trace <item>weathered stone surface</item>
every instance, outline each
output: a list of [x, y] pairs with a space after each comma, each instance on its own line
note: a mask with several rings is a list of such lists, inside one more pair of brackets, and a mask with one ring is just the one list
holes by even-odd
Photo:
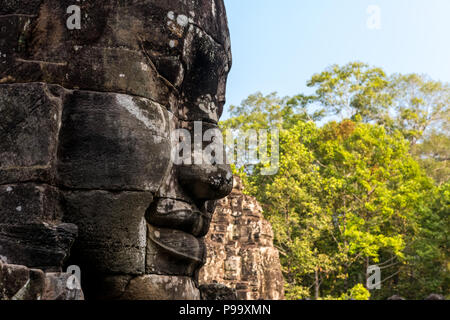
[[[124, 287], [126, 298], [200, 298], [192, 278], [205, 260], [205, 248], [202, 237], [206, 234], [212, 215], [212, 201], [224, 196], [230, 191], [229, 166], [179, 166], [170, 162], [170, 154], [173, 146], [170, 135], [175, 128], [190, 127], [192, 122], [204, 120], [215, 129], [224, 104], [227, 75], [231, 66], [231, 50], [223, 0], [206, 0], [184, 1], [177, 0], [109, 1], [86, 0], [74, 3], [70, 0], [0, 0], [0, 132], [3, 139], [0, 143], [0, 184], [7, 187], [0, 190], [0, 202], [6, 206], [0, 210], [0, 253], [6, 253], [5, 259], [58, 272], [62, 262], [66, 258], [75, 234], [72, 225], [62, 225], [61, 221], [76, 224], [80, 230], [69, 263], [79, 265], [83, 271], [87, 297], [102, 298], [102, 279], [122, 279], [110, 283], [114, 289]], [[82, 17], [81, 30], [69, 30], [66, 25], [68, 7], [75, 4], [80, 7]], [[146, 276], [146, 272], [178, 276], [189, 275], [189, 278]], [[65, 297], [55, 286], [54, 297]], [[16, 195], [8, 194], [8, 187], [12, 187]], [[153, 233], [147, 237], [147, 226]], [[14, 208], [15, 203], [28, 202]], [[44, 250], [44, 254], [36, 253], [39, 248]], [[122, 295], [111, 294], [112, 299]], [[14, 210], [21, 213], [13, 217]], [[37, 187], [45, 189], [38, 193]]]
[[109, 274], [120, 273], [135, 275], [143, 274], [145, 270], [146, 224], [144, 217], [146, 210], [153, 200], [152, 194], [148, 192], [123, 192], [115, 193], [104, 191], [73, 191], [64, 193], [64, 206], [65, 214], [64, 221], [72, 223], [76, 223], [79, 229], [79, 236], [72, 250], [71, 260], [73, 264], [79, 265], [84, 272], [103, 273]]
[[[85, 0], [80, 6], [84, 16], [82, 30], [67, 30], [66, 25], [66, 9], [74, 3], [69, 0], [30, 1], [28, 6], [13, 1], [3, 0], [1, 6], [2, 41], [0, 47], [5, 63], [0, 63], [0, 82], [30, 82], [43, 81], [62, 85], [68, 88], [126, 93], [146, 97], [165, 105], [190, 120], [210, 119], [217, 121], [224, 103], [226, 76], [231, 66], [230, 42], [223, 2], [202, 0], [187, 2], [172, 0], [123, 1], [119, 3], [104, 1]], [[182, 101], [177, 99], [181, 92]]]
[[220, 283], [236, 289], [238, 298], [244, 300], [276, 300], [284, 298], [283, 280], [278, 252], [273, 246], [273, 234], [270, 224], [262, 217], [262, 209], [255, 199], [243, 194], [240, 180], [235, 177], [235, 187], [230, 195], [225, 199], [220, 201], [212, 221], [210, 232], [206, 238], [207, 250], [207, 263], [201, 270], [199, 276], [200, 284]]
[[158, 275], [153, 274], [151, 275], [134, 276], [124, 275], [99, 276], [89, 282], [90, 285], [96, 285], [96, 290], [86, 299], [107, 300], [200, 300], [200, 293], [195, 283], [191, 277]]
[[206, 249], [203, 240], [184, 232], [171, 229], [167, 229], [157, 228], [149, 225], [147, 234], [146, 273], [150, 274], [188, 276], [193, 277], [195, 273], [205, 262]]
[[3, 261], [12, 264], [23, 265], [32, 268], [38, 268], [47, 271], [61, 271], [62, 266], [68, 257], [70, 249], [77, 235], [77, 227], [72, 224], [62, 224], [52, 225], [45, 223], [39, 224], [26, 224], [20, 225], [0, 224], [0, 255]]
[[87, 300], [119, 300], [123, 295], [127, 287], [130, 282], [136, 276], [126, 275], [103, 275], [98, 274], [94, 275], [89, 275], [89, 279], [83, 276], [83, 291], [85, 292]]
[[60, 203], [60, 195], [58, 189], [45, 184], [25, 183], [20, 184], [0, 185], [0, 224], [20, 225], [42, 223], [40, 222], [55, 223], [62, 220], [62, 209]]
[[85, 189], [136, 190], [156, 192], [168, 171], [171, 150], [169, 120], [168, 112], [160, 106], [146, 99], [133, 97], [127, 95], [76, 91], [67, 97], [64, 108], [58, 156], [58, 173], [60, 184], [70, 188]]
[[81, 286], [76, 277], [70, 274], [64, 273], [45, 273], [45, 288], [43, 296], [43, 300], [84, 300], [84, 295]]
[[179, 181], [181, 185], [185, 187], [194, 198], [206, 201], [207, 200], [214, 200], [223, 198], [231, 192], [232, 186], [232, 175], [228, 165], [191, 165], [179, 167]]
[[15, 183], [26, 181], [37, 181], [50, 183], [54, 180], [57, 145], [62, 107], [62, 97], [64, 93], [59, 87], [37, 83], [32, 84], [16, 84], [6, 85], [0, 83], [0, 184]]
[[189, 277], [172, 276], [150, 275], [145, 275], [132, 279], [121, 297], [122, 300], [200, 300], [200, 293], [193, 280]]
[[193, 205], [186, 202], [174, 200], [174, 199], [163, 198], [155, 201], [152, 207], [147, 211], [146, 220], [153, 226], [163, 228], [171, 228], [185, 232], [193, 235], [196, 237], [204, 237], [208, 232], [212, 215], [205, 210], [201, 211], [197, 209]]
[[[184, 160], [182, 164], [177, 167], [178, 182], [188, 195], [195, 199], [204, 200], [215, 200], [220, 199], [228, 195], [231, 191], [233, 187], [233, 178], [230, 166], [226, 164], [226, 154], [221, 131], [216, 124], [205, 122], [192, 122], [180, 121], [179, 128], [185, 130], [182, 137], [185, 144], [180, 144], [180, 157]], [[183, 150], [187, 147], [188, 150]]]
[[70, 274], [62, 273], [45, 273], [41, 270], [35, 269], [30, 269], [24, 266], [18, 265], [2, 264], [0, 260], [0, 300], [83, 300], [84, 296], [79, 285], [74, 285]]
[[63, 211], [60, 202], [60, 194], [58, 189], [45, 184], [28, 183], [0, 185], [0, 260], [12, 264], [24, 265], [33, 268], [40, 268], [47, 270], [59, 271], [69, 255], [70, 248], [77, 234], [77, 225], [61, 223]]
[[[169, 103], [169, 88], [159, 76], [143, 51], [137, 48], [142, 42], [135, 32], [136, 27], [125, 29], [125, 25], [136, 23], [137, 28], [143, 24], [137, 21], [136, 13], [142, 15], [142, 8], [113, 7], [105, 1], [101, 4], [86, 0], [82, 5], [83, 15], [87, 14], [91, 19], [85, 19], [85, 32], [69, 30], [66, 26], [66, 9], [74, 3], [68, 1], [46, 0], [28, 16], [18, 18], [18, 12], [25, 11], [20, 7], [14, 9], [15, 13], [1, 17], [1, 24], [7, 26], [5, 33], [16, 34], [0, 48], [6, 53], [5, 64], [0, 64], [0, 81], [5, 82], [45, 82], [58, 84], [67, 88], [126, 93], [146, 97], [165, 104]], [[129, 48], [125, 47], [124, 39], [130, 39]], [[107, 22], [109, 27], [105, 29]]]
[[0, 300], [41, 300], [45, 289], [45, 274], [40, 270], [30, 269], [24, 266], [3, 264], [0, 260]]
[[201, 291], [202, 300], [220, 300], [224, 301], [237, 300], [237, 294], [235, 289], [231, 288], [221, 284], [209, 284], [207, 285], [202, 285], [199, 287], [200, 293]]
[[143, 190], [156, 192], [168, 172], [171, 146], [170, 141], [170, 123], [169, 114], [165, 108], [147, 99], [118, 94], [75, 91], [65, 90], [58, 86], [36, 83], [24, 84], [0, 85], [0, 134], [5, 138], [0, 140], [0, 184], [28, 181], [37, 181], [53, 184], [57, 174], [59, 184], [68, 187], [87, 189]]

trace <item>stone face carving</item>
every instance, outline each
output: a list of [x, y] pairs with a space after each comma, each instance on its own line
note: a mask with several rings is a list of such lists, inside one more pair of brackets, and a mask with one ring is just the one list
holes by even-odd
[[[3, 262], [41, 269], [47, 272], [60, 272], [66, 264], [80, 265], [83, 275], [82, 285], [87, 298], [142, 299], [158, 298], [195, 299], [200, 297], [195, 281], [198, 270], [205, 262], [206, 254], [203, 238], [208, 231], [216, 200], [226, 196], [232, 189], [232, 180], [229, 167], [225, 165], [173, 165], [170, 157], [173, 144], [171, 133], [178, 128], [193, 129], [193, 121], [205, 121], [204, 130], [216, 127], [224, 105], [226, 82], [231, 63], [230, 42], [223, 0], [177, 0], [111, 1], [85, 0], [79, 3], [82, 15], [81, 30], [69, 30], [66, 26], [66, 9], [74, 3], [70, 0], [30, 0], [25, 2], [0, 0], [0, 164], [0, 256]], [[164, 293], [159, 292], [167, 283], [176, 290]]]
[[235, 178], [235, 186], [231, 194], [226, 198], [219, 201], [211, 226], [211, 230], [206, 238], [206, 243], [208, 250], [207, 263], [201, 270], [199, 276], [199, 283], [206, 285], [213, 283], [223, 284], [236, 290], [238, 300], [278, 300], [284, 299], [284, 284], [278, 250], [273, 247], [273, 234], [271, 226], [263, 217], [260, 205], [254, 198], [243, 194], [243, 187], [239, 178]]

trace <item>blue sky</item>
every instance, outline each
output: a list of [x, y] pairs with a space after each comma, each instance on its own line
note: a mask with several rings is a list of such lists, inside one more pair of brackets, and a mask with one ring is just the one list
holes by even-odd
[[[228, 16], [233, 52], [233, 65], [228, 82], [227, 105], [238, 104], [250, 94], [259, 91], [266, 93], [277, 91], [281, 96], [307, 92], [306, 82], [313, 74], [321, 71], [331, 64], [343, 64], [356, 60], [382, 67], [389, 73], [426, 73], [435, 79], [450, 82], [450, 0], [225, 0]], [[371, 29], [366, 25], [370, 15], [367, 11], [372, 4], [380, 8], [380, 29]], [[224, 119], [229, 114], [225, 110]]]

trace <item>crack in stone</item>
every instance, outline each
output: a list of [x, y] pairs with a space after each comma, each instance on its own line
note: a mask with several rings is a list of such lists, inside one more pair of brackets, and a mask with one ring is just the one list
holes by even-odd
[[30, 63], [46, 64], [51, 65], [63, 66], [67, 66], [67, 62], [53, 62], [38, 60], [28, 60], [20, 58], [15, 58], [15, 59], [17, 62]]
[[153, 197], [155, 197], [155, 192], [142, 190], [143, 189], [118, 189], [96, 188], [75, 188], [62, 185], [58, 184], [51, 184], [39, 181], [40, 180], [28, 180], [26, 181], [16, 181], [5, 183], [0, 184], [0, 187], [3, 187], [13, 185], [28, 185], [35, 184], [39, 186], [47, 186], [52, 187], [58, 189], [63, 192], [94, 192], [98, 191], [103, 192], [108, 192], [112, 194], [127, 193], [137, 193], [152, 194]]
[[0, 167], [0, 171], [4, 171], [23, 170], [42, 170], [49, 169], [51, 168], [51, 164], [47, 164], [49, 165], [45, 165], [27, 166], [21, 166], [13, 167], [15, 166], [9, 167]]
[[173, 84], [167, 79], [161, 75], [155, 65], [147, 51], [144, 47], [143, 44], [143, 39], [139, 37], [140, 44], [139, 42], [139, 44], [141, 47], [142, 52], [148, 60], [149, 63], [152, 68], [157, 74], [158, 77], [170, 88], [174, 91], [178, 98], [180, 97], [180, 93], [174, 84]]
[[17, 16], [19, 17], [23, 17], [34, 18], [38, 17], [38, 15], [29, 14], [25, 14], [13, 13], [14, 14], [10, 14], [0, 15], [0, 18], [5, 18]]

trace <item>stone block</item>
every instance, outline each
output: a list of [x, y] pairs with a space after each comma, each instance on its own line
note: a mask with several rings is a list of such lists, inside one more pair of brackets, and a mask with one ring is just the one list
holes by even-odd
[[203, 285], [199, 287], [200, 293], [201, 291], [202, 300], [217, 301], [228, 301], [237, 300], [237, 294], [235, 289], [226, 286], [221, 284], [209, 284], [207, 285]]
[[79, 265], [84, 272], [91, 273], [104, 273], [108, 274], [121, 273], [135, 275], [144, 273], [146, 238], [146, 226], [144, 215], [153, 200], [152, 194], [148, 192], [120, 192], [114, 193], [106, 191], [66, 191], [64, 195], [64, 204], [65, 212], [64, 221], [77, 224], [79, 231], [79, 236], [73, 247], [70, 262], [75, 265]]
[[173, 276], [151, 275], [146, 275], [137, 277], [131, 280], [121, 298], [123, 300], [201, 300], [200, 292], [193, 281], [190, 277]]
[[0, 224], [19, 225], [32, 224], [36, 224], [44, 222], [51, 223], [56, 223], [62, 219], [62, 209], [60, 203], [60, 192], [55, 188], [44, 184], [26, 183], [19, 184], [0, 185]]
[[0, 260], [0, 300], [40, 300], [42, 299], [45, 286], [45, 274], [40, 270], [30, 269], [24, 266], [3, 264]]
[[0, 137], [0, 184], [15, 183], [26, 181], [38, 181], [48, 183], [54, 181], [55, 171], [55, 164], [62, 106], [63, 92], [60, 87], [38, 83], [30, 84], [0, 84]]
[[45, 223], [39, 224], [30, 224], [18, 225], [0, 224], [0, 256], [4, 262], [11, 264], [23, 265], [32, 268], [42, 269], [46, 271], [51, 271], [60, 272], [63, 264], [66, 260], [69, 254], [70, 249], [77, 235], [77, 229], [76, 225], [70, 224], [64, 224], [52, 225]]
[[0, 300], [85, 300], [82, 292], [80, 286], [73, 286], [71, 280], [71, 275], [66, 273], [45, 273], [41, 270], [35, 269], [30, 269], [24, 266], [18, 265], [2, 264], [0, 260]]
[[80, 284], [73, 275], [66, 273], [45, 273], [45, 288], [42, 300], [84, 300], [83, 292]]

